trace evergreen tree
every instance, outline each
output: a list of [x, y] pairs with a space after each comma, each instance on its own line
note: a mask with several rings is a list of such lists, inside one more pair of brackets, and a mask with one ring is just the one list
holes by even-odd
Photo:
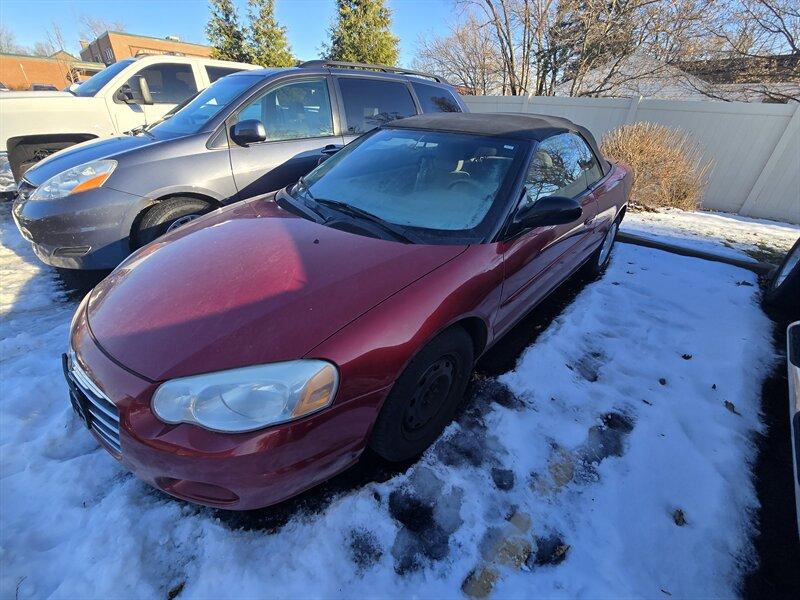
[[296, 64], [286, 37], [286, 28], [277, 23], [274, 13], [274, 0], [249, 0], [249, 16], [250, 22], [249, 33], [252, 61], [256, 64], [267, 67], [287, 67]]
[[383, 64], [392, 66], [396, 65], [398, 58], [398, 38], [391, 33], [391, 12], [383, 0], [337, 0], [337, 18], [330, 31], [330, 41], [323, 49], [327, 59], [334, 60]]
[[245, 34], [239, 23], [237, 12], [232, 0], [210, 0], [211, 16], [206, 28], [206, 35], [213, 48], [211, 54], [212, 58], [242, 62], [251, 62], [250, 51], [246, 42]]

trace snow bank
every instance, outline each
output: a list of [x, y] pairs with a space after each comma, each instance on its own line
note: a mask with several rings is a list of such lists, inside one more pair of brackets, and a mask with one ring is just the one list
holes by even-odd
[[676, 209], [666, 209], [656, 212], [629, 212], [622, 224], [622, 230], [648, 238], [672, 243], [686, 248], [711, 252], [721, 256], [745, 260], [778, 263], [800, 236], [800, 226], [761, 219], [755, 219], [719, 212], [689, 212]]
[[418, 463], [400, 476], [345, 491], [267, 530], [235, 530], [217, 512], [174, 501], [140, 483], [100, 449], [72, 415], [59, 367], [74, 301], [67, 301], [48, 269], [40, 269], [3, 212], [0, 227], [2, 389], [0, 441], [2, 452], [0, 559], [0, 594], [19, 598], [160, 597], [181, 589], [179, 597], [460, 597], [462, 583], [473, 573], [465, 589], [489, 591], [496, 597], [733, 596], [750, 553], [751, 514], [757, 503], [748, 464], [754, 459], [753, 434], [759, 430], [759, 388], [771, 356], [770, 324], [757, 305], [754, 275], [732, 267], [620, 244], [605, 277], [587, 287], [520, 358], [517, 368], [498, 379], [476, 377], [470, 406]]

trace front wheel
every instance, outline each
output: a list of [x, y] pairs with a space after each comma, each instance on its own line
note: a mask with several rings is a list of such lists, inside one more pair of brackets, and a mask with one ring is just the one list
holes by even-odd
[[452, 419], [463, 397], [473, 369], [474, 355], [472, 339], [462, 327], [454, 327], [442, 333], [425, 346], [409, 364], [400, 376], [389, 394], [376, 421], [369, 443], [370, 447], [384, 459], [395, 462], [405, 461], [421, 453], [430, 446]]
[[162, 201], [148, 209], [139, 223], [134, 236], [135, 248], [141, 247], [151, 242], [162, 235], [177, 228], [186, 223], [210, 211], [212, 207], [210, 203], [200, 199], [185, 197], [177, 197]]

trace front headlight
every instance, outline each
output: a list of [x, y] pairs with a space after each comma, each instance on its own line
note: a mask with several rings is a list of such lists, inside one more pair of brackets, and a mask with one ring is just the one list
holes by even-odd
[[83, 164], [67, 170], [52, 177], [39, 186], [29, 197], [28, 201], [40, 201], [53, 200], [73, 194], [102, 186], [113, 172], [117, 165], [116, 160], [104, 159]]
[[296, 419], [329, 406], [333, 400], [338, 386], [338, 371], [332, 364], [319, 360], [298, 360], [243, 368], [176, 379], [164, 383], [156, 391], [151, 402], [152, 410], [159, 419], [169, 424], [190, 423], [214, 431], [232, 433], [247, 432]]

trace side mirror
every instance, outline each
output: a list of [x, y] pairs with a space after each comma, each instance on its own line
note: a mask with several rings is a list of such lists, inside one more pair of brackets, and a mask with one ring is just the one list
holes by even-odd
[[141, 97], [140, 103], [146, 105], [153, 105], [153, 100], [149, 88], [149, 84], [144, 76], [139, 75], [137, 78], [138, 85]]
[[261, 121], [256, 119], [248, 119], [236, 123], [231, 129], [231, 137], [235, 143], [242, 146], [265, 141], [267, 138], [265, 127]]
[[518, 211], [512, 222], [511, 233], [515, 233], [536, 227], [565, 224], [575, 221], [582, 216], [582, 208], [579, 202], [571, 198], [560, 196], [548, 196], [539, 199]]
[[[147, 81], [143, 76], [139, 75], [125, 83], [121, 87], [115, 94], [114, 99], [119, 102], [127, 104], [153, 105], [153, 101]], [[135, 82], [138, 92], [139, 97], [137, 101], [137, 97], [131, 82]]]

